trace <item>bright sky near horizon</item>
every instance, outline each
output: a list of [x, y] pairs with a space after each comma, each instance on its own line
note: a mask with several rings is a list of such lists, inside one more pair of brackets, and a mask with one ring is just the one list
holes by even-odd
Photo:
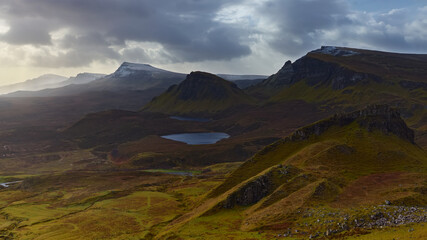
[[161, 0], [15, 0], [0, 2], [0, 85], [23, 81], [48, 73], [70, 76], [82, 72], [112, 73], [123, 61], [146, 63], [169, 70], [187, 73], [194, 70], [199, 70], [217, 73], [252, 74], [263, 74], [268, 75], [276, 72], [288, 59], [295, 60], [311, 50], [318, 48], [322, 45], [332, 45], [400, 52], [427, 53], [427, 0], [235, 0]]

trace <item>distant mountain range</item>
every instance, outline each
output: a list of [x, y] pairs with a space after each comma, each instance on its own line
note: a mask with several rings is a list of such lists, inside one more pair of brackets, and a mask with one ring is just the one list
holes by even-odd
[[106, 75], [102, 74], [88, 73], [81, 73], [76, 76], [68, 78], [63, 76], [58, 75], [50, 74], [43, 75], [39, 77], [25, 81], [25, 82], [8, 85], [0, 86], [0, 94], [7, 94], [16, 92], [21, 91], [32, 91], [30, 92], [38, 91], [46, 89], [53, 89], [62, 87], [73, 84], [85, 84], [102, 77]]
[[[185, 79], [186, 74], [172, 72], [154, 67], [150, 65], [125, 62], [113, 73], [108, 75], [101, 74], [83, 73], [79, 74], [75, 77], [67, 78], [55, 75], [45, 75], [36, 79], [29, 80], [25, 82], [3, 87], [4, 91], [0, 86], [0, 93], [7, 94], [11, 97], [43, 97], [66, 96], [76, 95], [89, 92], [96, 92], [107, 91], [111, 92], [124, 91], [140, 91], [150, 89], [166, 89], [170, 86], [178, 83]], [[241, 75], [219, 74], [218, 75], [228, 80], [235, 82], [239, 87], [244, 88], [258, 83], [268, 77], [261, 75]]]
[[[171, 85], [178, 84], [186, 78], [186, 74], [176, 73], [156, 68], [146, 64], [139, 64], [124, 62], [113, 74], [105, 75], [83, 73], [69, 79], [62, 77], [52, 82], [57, 85], [43, 85], [47, 89], [32, 91], [39, 88], [31, 87], [25, 88], [21, 86], [19, 89], [28, 89], [28, 91], [18, 91], [0, 96], [0, 120], [2, 124], [0, 129], [19, 129], [23, 128], [22, 132], [27, 132], [30, 136], [32, 133], [31, 126], [42, 126], [49, 131], [55, 131], [59, 128], [63, 128], [77, 121], [89, 113], [116, 109], [136, 111], [140, 109], [171, 86]], [[250, 76], [228, 75], [234, 79], [251, 84], [259, 83], [258, 75]], [[26, 139], [34, 139], [25, 135], [16, 130], [16, 138], [22, 142]], [[59, 85], [67, 85], [57, 88], [52, 88]], [[7, 139], [13, 139], [8, 134]], [[30, 86], [27, 82], [23, 85]]]
[[152, 66], [144, 64], [136, 64], [125, 62], [113, 73], [96, 79], [96, 80], [77, 85], [74, 84], [52, 89], [46, 89], [38, 91], [23, 91], [10, 94], [8, 95], [12, 97], [43, 97], [68, 96], [77, 95], [90, 92], [107, 92], [130, 91], [140, 91], [150, 89], [165, 89], [171, 85], [178, 83], [185, 78], [185, 74], [176, 73], [152, 67]]
[[47, 74], [36, 78], [28, 80], [24, 82], [8, 85], [0, 86], [0, 94], [5, 94], [18, 91], [36, 91], [48, 88], [54, 88], [58, 87], [63, 86], [62, 84], [63, 82], [68, 80], [69, 79], [63, 76], [51, 74]]
[[63, 85], [65, 86], [73, 84], [86, 84], [95, 80], [103, 77], [107, 75], [103, 74], [91, 73], [79, 73], [77, 76], [73, 77], [71, 77], [67, 80], [61, 83], [65, 84]]

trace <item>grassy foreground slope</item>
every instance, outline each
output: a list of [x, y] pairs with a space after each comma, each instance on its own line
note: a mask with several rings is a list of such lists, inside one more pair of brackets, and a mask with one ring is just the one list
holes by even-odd
[[5, 175], [0, 176], [0, 182], [19, 181], [6, 188], [0, 188], [0, 239], [41, 239], [45, 240], [70, 239], [151, 239], [156, 235], [162, 232], [162, 228], [172, 220], [190, 210], [203, 198], [205, 193], [219, 184], [221, 180], [217, 178], [217, 174], [223, 174], [237, 167], [232, 164], [212, 166], [211, 172], [202, 178], [177, 175], [170, 171], [153, 170], [153, 171], [77, 171], [58, 172], [47, 174], [21, 175]]
[[159, 237], [164, 238], [170, 237], [178, 239], [204, 239], [207, 235], [211, 239], [220, 239], [226, 237], [237, 239], [246, 239], [238, 234], [255, 239], [265, 237], [265, 234], [273, 236], [305, 238], [310, 236], [344, 238], [367, 234], [374, 236], [379, 229], [393, 228], [404, 238], [404, 231], [398, 230], [405, 226], [418, 229], [417, 236], [425, 236], [426, 232], [419, 227], [423, 222], [427, 221], [427, 211], [424, 207], [427, 203], [426, 191], [427, 187], [427, 153], [414, 143], [413, 131], [409, 129], [396, 111], [386, 106], [374, 106], [366, 109], [348, 114], [339, 114], [298, 130], [292, 135], [267, 147], [240, 166], [220, 185], [210, 192], [205, 202], [191, 212], [173, 221]]

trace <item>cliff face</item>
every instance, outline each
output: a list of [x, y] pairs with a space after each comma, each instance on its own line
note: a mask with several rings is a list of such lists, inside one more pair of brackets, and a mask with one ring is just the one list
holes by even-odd
[[220, 207], [227, 208], [231, 208], [237, 205], [242, 206], [248, 206], [256, 203], [265, 197], [269, 195], [281, 184], [287, 182], [302, 171], [292, 166], [278, 164], [280, 165], [275, 166], [265, 173], [249, 181], [242, 185], [239, 189], [235, 191], [226, 198], [226, 200], [220, 203]]
[[[360, 82], [374, 81], [378, 82], [382, 81], [381, 78], [372, 74], [357, 72], [344, 67], [338, 64], [324, 61], [310, 57], [310, 52], [309, 54], [292, 63], [288, 60], [283, 67], [275, 74], [271, 76], [261, 84], [265, 86], [276, 87], [290, 85], [300, 81], [305, 80], [311, 86], [319, 84], [330, 85], [334, 90], [342, 89]], [[315, 50], [313, 53], [317, 53]], [[345, 55], [341, 57], [346, 57]]]
[[266, 174], [259, 177], [254, 180], [249, 182], [237, 191], [230, 195], [222, 205], [222, 207], [227, 208], [231, 208], [235, 206], [235, 205], [246, 206], [257, 203], [260, 200], [269, 194], [273, 190], [273, 186], [271, 178], [271, 172]]
[[369, 131], [378, 130], [386, 134], [393, 134], [414, 144], [414, 131], [409, 128], [400, 116], [400, 114], [397, 110], [386, 105], [372, 105], [365, 108], [365, 109], [349, 113], [336, 114], [331, 118], [321, 121], [300, 129], [290, 136], [285, 139], [285, 141], [303, 140], [308, 138], [312, 135], [320, 135], [332, 126], [343, 126], [351, 123], [355, 121], [362, 127]]

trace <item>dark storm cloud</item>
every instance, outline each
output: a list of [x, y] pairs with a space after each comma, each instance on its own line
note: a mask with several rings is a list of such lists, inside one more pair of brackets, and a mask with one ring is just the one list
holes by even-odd
[[278, 26], [280, 30], [275, 36], [271, 43], [273, 47], [287, 55], [296, 56], [301, 55], [309, 49], [319, 47], [319, 40], [315, 37], [318, 30], [333, 29], [350, 23], [346, 16], [349, 10], [347, 6], [343, 1], [337, 0], [295, 0], [279, 1], [278, 0], [268, 2], [261, 11], [270, 13], [269, 17], [274, 21], [278, 22]]
[[110, 48], [110, 44], [102, 35], [95, 33], [88, 33], [88, 34], [77, 37], [73, 35], [66, 35], [58, 46], [62, 49], [67, 49], [66, 53], [61, 53], [54, 55], [47, 53], [33, 57], [32, 61], [34, 65], [49, 67], [62, 67], [60, 66], [74, 67], [85, 66], [89, 64], [94, 60], [104, 62], [110, 59], [120, 59], [121, 57], [119, 53]]
[[350, 7], [347, 1], [339, 0], [290, 0], [284, 1], [270, 0], [257, 12], [260, 16], [268, 13], [267, 18], [276, 23], [279, 30], [271, 36], [270, 46], [288, 56], [297, 57], [303, 55], [309, 50], [325, 45], [333, 45], [353, 47], [363, 47], [390, 51], [427, 52], [427, 8], [419, 9], [415, 8], [407, 9], [392, 9], [388, 12], [382, 13], [377, 12], [371, 13], [356, 11]]
[[146, 42], [155, 42], [161, 44], [167, 52], [173, 53], [176, 61], [224, 60], [243, 56], [251, 53], [250, 48], [241, 40], [247, 35], [243, 29], [236, 28], [231, 25], [218, 22], [213, 20], [215, 13], [228, 1], [194, 0], [170, 0], [166, 1], [150, 0], [143, 1], [139, 0], [90, 0], [18, 0], [14, 1], [1, 1], [0, 6], [7, 8], [0, 17], [4, 18], [10, 27], [10, 31], [0, 37], [0, 40], [14, 45], [27, 44], [50, 46], [53, 42], [49, 34], [60, 29], [69, 29], [69, 34], [63, 39], [58, 39], [60, 47], [69, 52], [57, 54], [56, 60], [49, 61], [54, 55], [41, 57], [35, 60], [40, 65], [50, 66], [54, 65], [75, 66], [82, 66], [95, 60], [99, 60], [105, 57], [120, 59], [119, 54], [113, 52], [112, 46], [125, 46], [127, 41]]
[[[181, 56], [190, 61], [200, 61], [205, 60], [203, 56], [210, 56], [211, 59], [216, 60], [220, 60], [222, 59], [227, 60], [231, 59], [235, 56], [244, 55], [249, 55], [251, 52], [247, 46], [239, 44], [239, 42], [235, 40], [239, 39], [238, 33], [240, 29], [222, 28], [217, 28], [210, 31], [203, 37], [195, 37], [189, 40], [188, 44], [187, 44], [182, 47], [175, 46], [177, 45], [173, 43], [166, 45], [173, 55]], [[217, 45], [219, 48], [212, 47]]]
[[[397, 9], [387, 12], [363, 12], [352, 9], [347, 0], [241, 0], [235, 1], [223, 0], [33, 0], [0, 1], [0, 20], [4, 20], [11, 30], [0, 35], [0, 42], [5, 42], [11, 45], [32, 45], [38, 47], [39, 53], [29, 56], [33, 65], [53, 67], [74, 67], [85, 66], [93, 62], [133, 60], [154, 63], [200, 62], [207, 60], [225, 61], [251, 55], [253, 50], [258, 54], [265, 54], [264, 49], [275, 54], [279, 52], [288, 57], [296, 58], [322, 45], [332, 45], [373, 48], [382, 50], [399, 51], [425, 52], [427, 48], [427, 8]], [[227, 8], [231, 9], [224, 18], [219, 17], [218, 13]], [[156, 44], [155, 48], [147, 48], [145, 44]]]
[[51, 44], [51, 39], [49, 33], [45, 31], [44, 22], [36, 20], [31, 21], [21, 20], [16, 20], [10, 25], [18, 26], [20, 27], [14, 27], [10, 29], [8, 33], [3, 36], [0, 36], [0, 40], [2, 40], [6, 42], [20, 45], [21, 44], [47, 45]]

